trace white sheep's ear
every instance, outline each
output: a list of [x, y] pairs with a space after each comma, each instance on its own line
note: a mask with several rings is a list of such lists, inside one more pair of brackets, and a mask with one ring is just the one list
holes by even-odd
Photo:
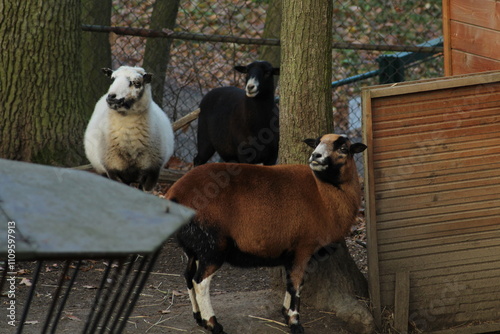
[[361, 143], [355, 143], [351, 145], [349, 150], [351, 154], [354, 154], [363, 152], [367, 147], [365, 144]]
[[109, 77], [111, 77], [111, 76], [113, 72], [113, 70], [109, 68], [102, 68], [101, 71]]
[[303, 142], [312, 148], [316, 148], [318, 144], [318, 140], [317, 139], [307, 138], [309, 139], [304, 139]]
[[277, 68], [273, 68], [272, 74], [275, 75], [280, 75], [280, 69], [279, 67]]
[[143, 75], [144, 84], [146, 84], [151, 83], [153, 75], [154, 74], [148, 73], [147, 73]]
[[238, 72], [246, 74], [248, 71], [247, 67], [245, 66], [244, 66], [236, 65], [238, 66], [234, 66], [234, 70], [238, 71]]

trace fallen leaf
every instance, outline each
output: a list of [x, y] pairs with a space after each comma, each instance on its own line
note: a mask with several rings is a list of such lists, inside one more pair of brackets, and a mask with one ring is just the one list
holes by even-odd
[[86, 289], [95, 289], [99, 288], [97, 286], [87, 285], [83, 285], [82, 287]]
[[78, 321], [82, 321], [81, 319], [75, 316], [70, 314], [66, 314], [66, 317], [71, 320]]
[[32, 284], [30, 280], [26, 278], [22, 278], [22, 279], [19, 284], [21, 285], [25, 285], [29, 287], [33, 285]]

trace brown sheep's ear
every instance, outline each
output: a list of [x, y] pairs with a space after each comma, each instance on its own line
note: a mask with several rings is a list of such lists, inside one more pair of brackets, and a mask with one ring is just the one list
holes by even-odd
[[246, 74], [248, 71], [246, 66], [242, 66], [236, 65], [238, 66], [234, 66], [234, 70], [238, 71], [238, 72]]
[[317, 146], [318, 141], [319, 140], [315, 139], [307, 138], [309, 139], [304, 139], [303, 142], [309, 146], [313, 148], [316, 148]]
[[148, 73], [147, 73], [143, 75], [144, 84], [146, 84], [151, 83], [153, 75], [154, 74]]
[[367, 147], [365, 144], [361, 143], [355, 143], [351, 145], [349, 150], [351, 154], [354, 154], [363, 152]]
[[273, 68], [272, 74], [275, 75], [280, 75], [280, 68]]
[[101, 70], [103, 73], [109, 77], [111, 77], [111, 76], [113, 72], [113, 70], [109, 68], [102, 68]]

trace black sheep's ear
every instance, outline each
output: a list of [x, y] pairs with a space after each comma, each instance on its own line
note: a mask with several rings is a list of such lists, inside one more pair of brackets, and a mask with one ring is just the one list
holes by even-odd
[[246, 74], [247, 72], [248, 74], [248, 70], [246, 66], [242, 66], [238, 65], [236, 66], [234, 66], [234, 70], [238, 71], [238, 72]]
[[277, 68], [273, 68], [272, 74], [275, 75], [280, 75], [280, 69], [279, 67]]
[[318, 140], [317, 139], [307, 138], [309, 139], [304, 139], [303, 142], [312, 148], [316, 148], [318, 143]]
[[153, 75], [154, 74], [148, 73], [147, 73], [143, 75], [144, 84], [146, 84], [151, 83]]
[[367, 147], [365, 144], [361, 143], [355, 143], [351, 145], [349, 150], [351, 154], [354, 154], [363, 152]]
[[111, 77], [111, 76], [113, 72], [114, 71], [109, 68], [102, 68], [101, 71], [106, 75], [109, 77]]

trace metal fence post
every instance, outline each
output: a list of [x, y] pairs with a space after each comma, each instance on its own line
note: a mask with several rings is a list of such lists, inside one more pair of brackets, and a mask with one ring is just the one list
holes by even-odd
[[379, 57], [378, 56], [377, 61], [379, 65], [379, 83], [384, 84], [400, 82], [405, 81], [405, 64], [403, 60], [400, 56], [394, 55], [383, 55]]

